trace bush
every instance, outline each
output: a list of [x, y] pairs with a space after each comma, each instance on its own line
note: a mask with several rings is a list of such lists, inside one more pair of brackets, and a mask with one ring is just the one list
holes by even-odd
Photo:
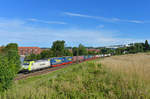
[[13, 62], [9, 62], [7, 57], [1, 57], [0, 60], [1, 60], [0, 63], [0, 91], [4, 91], [4, 90], [9, 88], [11, 86], [13, 78], [15, 77], [15, 73], [16, 74], [14, 69], [16, 68], [12, 68], [16, 65], [14, 64], [10, 64]]
[[20, 69], [20, 64], [21, 64], [20, 60], [20, 56], [18, 54], [18, 48], [17, 44], [9, 44], [2, 50], [4, 50], [3, 55], [1, 53], [0, 60], [0, 91], [3, 91], [7, 89], [11, 86], [13, 80]]

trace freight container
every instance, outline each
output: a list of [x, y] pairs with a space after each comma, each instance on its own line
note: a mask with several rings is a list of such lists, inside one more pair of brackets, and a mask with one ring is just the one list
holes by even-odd
[[92, 55], [87, 55], [89, 56], [84, 56], [84, 60], [86, 60], [84, 61], [94, 59], [94, 56]]
[[72, 58], [73, 63], [77, 62], [77, 56], [73, 56], [73, 60]]
[[79, 62], [85, 61], [84, 60], [84, 56], [78, 56], [78, 58]]
[[93, 55], [88, 55], [88, 58], [91, 58], [92, 56]]
[[73, 57], [65, 57], [65, 62], [62, 64], [71, 64], [73, 60]]
[[97, 58], [95, 54], [94, 56], [93, 54], [92, 59], [96, 59]]
[[73, 56], [73, 62], [75, 63], [76, 62], [80, 62], [84, 61], [84, 56]]
[[88, 60], [88, 56], [84, 56], [84, 59], [85, 61]]
[[54, 67], [63, 65], [65, 62], [65, 57], [59, 57], [57, 58], [53, 58], [49, 61], [51, 61], [51, 66]]
[[99, 55], [95, 55], [95, 58], [99, 58], [101, 56]]

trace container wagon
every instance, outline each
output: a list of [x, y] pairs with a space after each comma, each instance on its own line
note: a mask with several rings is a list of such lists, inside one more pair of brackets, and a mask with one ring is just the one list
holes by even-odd
[[64, 65], [65, 61], [65, 57], [55, 57], [57, 58], [53, 58], [50, 60], [51, 64], [52, 67], [56, 67], [59, 66]]

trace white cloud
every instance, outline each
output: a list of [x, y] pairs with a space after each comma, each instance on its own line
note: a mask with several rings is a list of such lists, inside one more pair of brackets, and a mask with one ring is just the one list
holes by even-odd
[[78, 17], [87, 18], [96, 19], [101, 20], [107, 22], [121, 22], [134, 23], [139, 23], [137, 24], [143, 23], [147, 23], [147, 22], [140, 20], [130, 20], [115, 18], [107, 18], [99, 16], [92, 16], [83, 14], [75, 13], [68, 12], [64, 12], [65, 15]]
[[11, 20], [9, 19], [0, 18], [0, 28], [14, 27], [17, 27], [26, 23], [26, 22], [22, 20], [16, 19]]
[[28, 21], [35, 22], [43, 23], [48, 24], [68, 24], [66, 22], [56, 21], [49, 21], [41, 20], [33, 18], [29, 18]]
[[128, 22], [135, 23], [146, 23], [144, 21], [136, 20], [128, 20]]
[[74, 13], [66, 12], [64, 14], [71, 16], [76, 16], [81, 17], [92, 18], [96, 18], [98, 17], [86, 15]]

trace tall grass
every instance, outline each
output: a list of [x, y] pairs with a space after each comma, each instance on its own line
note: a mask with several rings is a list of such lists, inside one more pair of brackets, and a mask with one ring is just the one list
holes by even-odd
[[149, 79], [150, 75], [150, 54], [145, 54], [142, 53], [138, 54], [132, 54], [134, 55], [130, 54], [131, 55], [114, 56], [109, 58], [107, 58], [101, 61], [101, 64], [116, 72], [116, 71], [121, 73], [125, 74], [125, 76], [129, 78], [129, 77], [136, 76], [143, 80], [144, 82], [148, 82], [149, 84], [150, 80], [150, 77]]
[[[1, 99], [149, 99], [150, 97], [150, 83], [148, 77], [149, 73], [148, 71], [149, 63], [148, 58], [150, 58], [150, 56], [143, 54], [139, 54], [134, 56], [135, 55], [118, 56], [107, 58], [103, 60], [99, 60], [87, 62], [81, 64], [73, 65], [69, 67], [59, 70], [58, 71], [51, 74], [29, 78], [29, 79], [16, 82], [12, 88], [5, 92], [0, 95]], [[147, 74], [146, 78], [145, 74]], [[137, 61], [138, 63], [134, 62]]]

